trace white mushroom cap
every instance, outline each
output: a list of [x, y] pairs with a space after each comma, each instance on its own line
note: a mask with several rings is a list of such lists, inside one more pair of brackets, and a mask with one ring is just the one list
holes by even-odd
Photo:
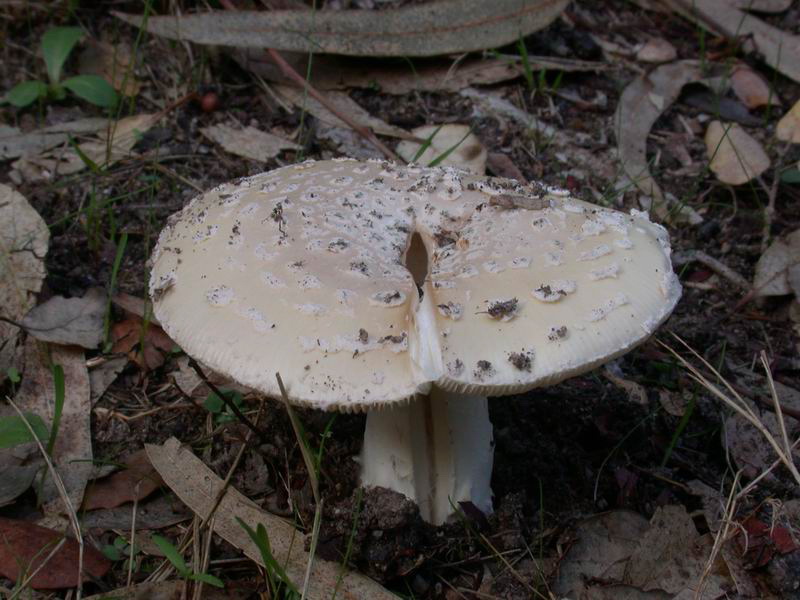
[[[447, 390], [486, 395], [509, 394], [560, 381], [621, 354], [646, 338], [669, 314], [680, 297], [680, 286], [671, 268], [667, 232], [637, 210], [628, 215], [578, 201], [561, 192], [500, 179], [473, 176], [452, 168], [405, 167], [379, 161], [364, 163], [348, 159], [303, 163], [222, 185], [196, 199], [172, 219], [158, 240], [150, 283], [157, 319], [186, 352], [242, 383], [277, 397], [276, 372], [280, 372], [292, 401], [322, 409], [363, 410], [427, 393], [434, 384]], [[419, 233], [428, 253], [429, 271], [421, 301], [404, 259], [413, 234]]]

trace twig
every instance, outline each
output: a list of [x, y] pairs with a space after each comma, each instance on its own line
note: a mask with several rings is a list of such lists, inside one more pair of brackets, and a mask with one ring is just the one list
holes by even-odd
[[717, 532], [715, 536], [714, 543], [705, 566], [698, 585], [694, 595], [694, 600], [698, 600], [703, 597], [703, 591], [706, 585], [705, 581], [711, 571], [724, 542], [727, 541], [728, 531], [734, 515], [738, 496], [734, 496], [734, 492], [741, 476], [741, 470], [736, 473], [735, 478], [731, 486], [731, 490], [726, 503], [724, 519], [723, 520], [724, 525]]
[[[246, 435], [244, 440], [220, 488], [208, 513], [199, 525], [199, 529], [201, 529], [210, 523], [213, 518], [215, 513], [227, 491], [232, 477], [239, 465], [253, 433], [259, 434], [256, 430], [251, 429]], [[170, 562], [165, 559], [154, 572], [146, 579], [150, 581], [165, 580], [171, 572], [173, 568]], [[184, 534], [178, 546], [178, 552], [186, 551], [191, 540], [188, 529]], [[256, 424], [260, 419], [264, 404], [262, 400], [256, 418]]]
[[400, 163], [404, 162], [391, 150], [380, 141], [370, 129], [356, 122], [337, 108], [322, 94], [317, 91], [307, 80], [300, 76], [282, 56], [274, 49], [268, 47], [267, 51], [272, 59], [285, 75], [299, 85], [304, 88], [306, 92], [318, 101], [333, 114], [345, 123], [379, 150], [388, 158], [392, 160]]
[[[266, 48], [267, 52], [272, 60], [279, 68], [284, 75], [306, 91], [311, 96], [319, 102], [328, 110], [374, 146], [388, 158], [399, 163], [405, 163], [394, 152], [382, 143], [370, 129], [356, 122], [333, 105], [324, 95], [319, 92], [288, 63], [279, 52], [272, 48]], [[230, 0], [219, 0], [225, 9], [233, 11], [237, 10]]]
[[709, 372], [728, 389], [732, 397], [727, 395], [711, 382], [693, 365], [685, 359], [675, 350], [662, 342], [657, 341], [678, 360], [689, 373], [689, 376], [733, 410], [758, 430], [789, 471], [796, 483], [800, 484], [800, 473], [793, 461], [791, 454], [787, 454], [775, 438], [742, 397], [732, 386], [714, 367], [678, 336], [673, 334], [674, 338], [686, 348], [694, 357], [698, 359]]
[[685, 251], [679, 251], [674, 253], [672, 259], [673, 264], [677, 266], [681, 266], [694, 261], [699, 262], [721, 276], [727, 279], [742, 289], [750, 290], [750, 283], [741, 275], [717, 259], [699, 250], [687, 250]]

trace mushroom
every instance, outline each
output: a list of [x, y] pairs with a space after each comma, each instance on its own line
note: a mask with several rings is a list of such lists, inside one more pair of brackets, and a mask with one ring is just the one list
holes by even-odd
[[470, 501], [484, 512], [491, 512], [492, 431], [486, 397], [518, 393], [574, 376], [622, 354], [647, 338], [672, 311], [682, 292], [670, 262], [667, 231], [634, 209], [629, 215], [576, 200], [561, 190], [468, 174], [454, 168], [402, 166], [386, 162], [336, 159], [293, 165], [220, 185], [193, 201], [167, 223], [154, 252], [150, 286], [155, 314], [166, 331], [185, 351], [218, 372], [275, 398], [280, 394], [275, 375], [281, 373], [290, 402], [323, 410], [368, 411], [361, 463], [362, 484], [385, 486], [416, 500], [424, 519], [441, 524], [461, 501]]

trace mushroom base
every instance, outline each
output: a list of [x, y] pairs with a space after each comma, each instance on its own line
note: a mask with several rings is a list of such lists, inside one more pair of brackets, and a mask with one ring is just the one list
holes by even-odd
[[490, 483], [493, 459], [493, 436], [486, 397], [455, 394], [434, 388], [429, 396], [421, 396], [407, 404], [386, 409], [375, 410], [368, 413], [361, 460], [363, 485], [385, 487], [403, 494], [417, 503], [423, 519], [436, 525], [442, 524], [455, 511], [460, 501], [469, 501], [486, 514], [492, 511]]

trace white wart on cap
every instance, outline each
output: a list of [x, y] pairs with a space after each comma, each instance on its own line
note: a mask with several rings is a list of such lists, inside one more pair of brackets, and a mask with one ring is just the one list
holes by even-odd
[[[191, 355], [240, 382], [277, 397], [274, 373], [280, 371], [292, 401], [322, 409], [361, 410], [404, 400], [435, 385], [445, 390], [486, 395], [509, 394], [560, 381], [623, 353], [647, 337], [670, 313], [680, 296], [680, 286], [671, 268], [667, 232], [637, 210], [628, 215], [572, 199], [564, 192], [501, 179], [473, 176], [451, 168], [405, 167], [379, 161], [365, 163], [348, 159], [304, 163], [224, 184], [199, 197], [169, 221], [157, 244], [150, 285], [156, 315], [170, 335]], [[405, 256], [415, 233], [422, 237], [429, 266], [421, 302]]]

